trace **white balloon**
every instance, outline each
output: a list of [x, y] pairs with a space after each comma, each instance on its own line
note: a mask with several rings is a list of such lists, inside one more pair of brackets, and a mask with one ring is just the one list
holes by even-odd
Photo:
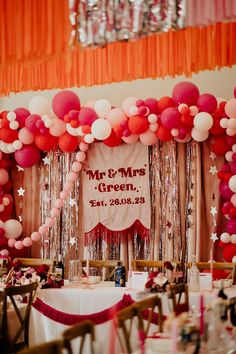
[[130, 116], [134, 116], [138, 114], [138, 107], [134, 106], [132, 106], [129, 110], [129, 114]]
[[22, 227], [21, 223], [17, 220], [13, 219], [10, 219], [6, 221], [4, 225], [5, 232], [4, 237], [9, 238], [7, 239], [12, 238], [16, 239], [17, 238], [21, 235], [22, 231]]
[[0, 141], [0, 150], [5, 153], [9, 154], [10, 153], [7, 148], [7, 146], [8, 144], [2, 141]]
[[225, 155], [225, 157], [228, 162], [232, 162], [232, 158], [233, 152], [232, 151], [228, 151]]
[[16, 140], [13, 142], [13, 146], [16, 150], [20, 150], [21, 149], [23, 145], [21, 141], [20, 140]]
[[88, 134], [84, 136], [84, 141], [89, 144], [93, 143], [94, 139], [94, 136], [92, 134]]
[[83, 136], [84, 134], [82, 132], [81, 127], [74, 128], [72, 127], [71, 126], [68, 122], [66, 125], [66, 130], [73, 136]]
[[236, 119], [234, 118], [230, 118], [228, 121], [228, 128], [236, 129]]
[[209, 136], [209, 132], [207, 130], [205, 131], [201, 131], [194, 127], [193, 126], [191, 133], [192, 138], [196, 141], [199, 142], [205, 141], [208, 137]]
[[236, 175], [233, 175], [229, 180], [229, 186], [230, 190], [234, 192], [235, 194], [236, 192]]
[[53, 122], [52, 119], [48, 118], [47, 117], [44, 121], [45, 127], [48, 128], [49, 128], [53, 126]]
[[10, 122], [9, 127], [13, 130], [17, 130], [19, 126], [19, 125], [18, 121], [13, 120], [13, 121]]
[[156, 132], [158, 128], [158, 124], [156, 123], [151, 124], [149, 126], [149, 130], [153, 132]]
[[197, 106], [191, 106], [189, 107], [190, 111], [190, 115], [192, 116], [196, 116], [194, 115], [198, 114], [199, 111]]
[[230, 239], [230, 234], [226, 232], [225, 232], [221, 234], [220, 239], [223, 243], [229, 243], [231, 238]]
[[107, 120], [103, 119], [98, 119], [94, 121], [91, 127], [91, 131], [93, 136], [97, 139], [99, 140], [103, 140], [109, 137], [112, 129], [110, 124]]
[[179, 130], [177, 129], [172, 129], [171, 132], [171, 134], [173, 137], [177, 137], [179, 134]]
[[7, 144], [7, 150], [10, 152], [8, 153], [12, 153], [16, 151], [16, 150], [12, 143], [8, 143], [10, 144]]
[[235, 255], [232, 259], [232, 262], [235, 263], [236, 263], [236, 257]]
[[157, 115], [152, 113], [152, 115], [151, 113], [148, 117], [148, 122], [152, 124], [156, 123], [157, 121]]
[[232, 234], [230, 238], [232, 244], [236, 244], [236, 234]]
[[225, 129], [226, 128], [228, 127], [228, 123], [229, 119], [227, 118], [222, 118], [220, 121], [220, 126]]
[[228, 128], [226, 130], [226, 134], [229, 136], [234, 136], [236, 133], [236, 129]]
[[212, 127], [213, 123], [213, 119], [211, 115], [209, 113], [205, 112], [199, 112], [194, 118], [194, 122], [193, 120], [194, 125], [198, 130], [202, 131], [206, 131], [208, 130]]
[[234, 145], [233, 144], [231, 148], [233, 152], [236, 152], [236, 144], [235, 144]]
[[41, 116], [42, 116], [48, 113], [50, 109], [50, 102], [46, 97], [42, 96], [36, 96], [32, 98], [31, 98], [28, 105], [29, 109], [31, 114], [37, 114]]
[[105, 99], [99, 99], [101, 100], [97, 100], [94, 105], [94, 109], [96, 112], [98, 116], [98, 117], [102, 118], [106, 116], [111, 110], [111, 105], [109, 101]]
[[12, 111], [10, 111], [9, 113], [8, 111], [7, 117], [8, 121], [14, 121], [16, 118], [16, 113]]

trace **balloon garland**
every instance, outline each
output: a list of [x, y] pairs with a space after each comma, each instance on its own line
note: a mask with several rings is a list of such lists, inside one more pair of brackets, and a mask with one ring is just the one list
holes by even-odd
[[[50, 101], [44, 96], [35, 96], [29, 102], [28, 109], [21, 107], [9, 112], [5, 111], [0, 113], [0, 238], [1, 256], [6, 256], [10, 253], [4, 246], [13, 247], [19, 250], [25, 247], [30, 247], [32, 243], [40, 240], [42, 235], [45, 235], [54, 224], [76, 180], [84, 162], [89, 145], [95, 142], [100, 141], [110, 147], [118, 146], [124, 143], [131, 144], [139, 140], [146, 145], [154, 145], [158, 140], [165, 141], [175, 140], [184, 143], [192, 139], [199, 142], [208, 140], [212, 151], [217, 155], [225, 155], [226, 162], [218, 173], [220, 194], [224, 201], [222, 212], [227, 218], [226, 232], [222, 233], [220, 237], [219, 246], [223, 248], [223, 256], [226, 261], [236, 261], [236, 89], [234, 89], [234, 98], [227, 102], [222, 99], [217, 99], [210, 93], [200, 94], [199, 89], [191, 82], [184, 81], [179, 83], [173, 88], [172, 97], [163, 97], [158, 100], [154, 98], [143, 100], [136, 97], [129, 97], [124, 100], [121, 108], [113, 107], [109, 101], [105, 99], [90, 101], [82, 108], [78, 97], [74, 92], [67, 90], [61, 91], [54, 96], [52, 102], [52, 114], [50, 110]], [[12, 211], [11, 183], [8, 172], [11, 162], [8, 155], [14, 153], [15, 160], [19, 167], [28, 168], [38, 163], [41, 158], [41, 151], [50, 151], [58, 146], [63, 153], [72, 152], [77, 150], [76, 159], [67, 175], [64, 187], [44, 223], [28, 237], [21, 240], [17, 240], [22, 233], [22, 227], [20, 222], [10, 218]]]

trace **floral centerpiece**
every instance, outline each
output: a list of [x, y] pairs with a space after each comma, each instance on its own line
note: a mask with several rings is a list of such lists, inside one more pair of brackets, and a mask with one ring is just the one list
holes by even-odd
[[63, 284], [63, 279], [59, 278], [54, 274], [49, 272], [49, 265], [43, 264], [35, 268], [31, 267], [25, 267], [21, 262], [17, 260], [12, 263], [12, 267], [6, 279], [6, 286], [24, 285], [29, 284], [33, 282], [38, 282], [40, 288], [60, 288]]

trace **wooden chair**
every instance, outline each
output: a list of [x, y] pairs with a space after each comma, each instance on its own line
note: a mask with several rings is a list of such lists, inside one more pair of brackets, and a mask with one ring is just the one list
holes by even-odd
[[[164, 265], [165, 261], [155, 260], [133, 260], [132, 263], [132, 267], [134, 271], [150, 271], [150, 270], [154, 271], [158, 271], [162, 272], [164, 269]], [[176, 265], [180, 265], [180, 262], [176, 261], [172, 261], [169, 263], [175, 263]]]
[[[102, 280], [109, 281], [114, 280], [114, 278], [115, 268], [122, 265], [122, 261], [118, 260], [89, 260], [89, 268], [94, 268], [100, 271], [100, 273], [102, 276]], [[82, 267], [86, 267], [86, 260], [81, 260], [81, 263]], [[107, 270], [107, 274], [104, 277], [102, 274], [103, 269], [106, 270]], [[83, 274], [86, 275], [86, 273], [83, 269]]]
[[[213, 270], [230, 270], [230, 272], [227, 278], [232, 278], [234, 284], [236, 280], [236, 263], [218, 262], [213, 262]], [[211, 262], [196, 262], [197, 266], [200, 272], [204, 270], [210, 270], [211, 268]], [[190, 261], [188, 264], [188, 268], [191, 268], [192, 263]]]
[[67, 350], [68, 354], [73, 354], [71, 343], [72, 341], [73, 340], [80, 337], [81, 339], [79, 347], [79, 354], [83, 354], [83, 350], [86, 337], [86, 335], [90, 335], [90, 346], [91, 354], [94, 354], [94, 344], [95, 338], [94, 329], [94, 325], [91, 321], [87, 320], [84, 321], [71, 327], [63, 332], [63, 338], [64, 346]]
[[[17, 286], [8, 287], [4, 288], [4, 298], [2, 320], [3, 318], [2, 327], [3, 339], [2, 348], [4, 354], [19, 350], [25, 347], [28, 347], [29, 333], [29, 320], [31, 308], [32, 303], [34, 299], [38, 285], [39, 283], [35, 282], [27, 285]], [[17, 322], [19, 322], [19, 327], [16, 332], [13, 338], [10, 338], [9, 332], [12, 330], [8, 327], [8, 306], [9, 300], [15, 312]], [[20, 294], [23, 298], [27, 296], [27, 302], [25, 303], [25, 307], [21, 312], [22, 303], [17, 302], [17, 299], [15, 297]], [[24, 338], [21, 341], [21, 336]]]
[[[168, 291], [168, 297], [172, 304], [171, 309], [173, 313], [174, 311], [176, 315], [180, 314], [180, 313], [189, 311], [189, 304], [188, 287], [186, 284], [182, 283], [178, 284], [169, 286]], [[183, 296], [184, 297], [184, 301], [180, 301], [183, 300]]]
[[61, 341], [51, 341], [49, 342], [37, 345], [34, 346], [23, 350], [17, 353], [20, 354], [62, 354], [63, 342]]
[[53, 272], [54, 270], [55, 261], [53, 259], [49, 259], [33, 258], [16, 258], [13, 260], [19, 260], [23, 266], [30, 267], [39, 267], [39, 266], [44, 264], [49, 266], [50, 267], [49, 272]]
[[[118, 311], [115, 317], [115, 320], [118, 331], [118, 336], [121, 347], [123, 352], [132, 353], [133, 349], [131, 345], [132, 340], [131, 335], [132, 337], [133, 330], [132, 332], [134, 322], [136, 321], [136, 326], [137, 332], [140, 337], [140, 341], [142, 344], [149, 331], [151, 323], [155, 322], [155, 323], [159, 328], [159, 332], [162, 332], [163, 327], [163, 323], [162, 304], [161, 299], [157, 295], [135, 303], [122, 310]], [[137, 343], [137, 337], [135, 342]], [[154, 311], [157, 310], [157, 312]]]

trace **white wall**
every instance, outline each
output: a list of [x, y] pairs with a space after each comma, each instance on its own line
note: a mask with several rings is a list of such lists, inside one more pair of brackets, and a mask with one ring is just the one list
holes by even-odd
[[[72, 88], [79, 96], [82, 104], [83, 104], [92, 99], [107, 98], [113, 105], [121, 106], [122, 101], [129, 96], [135, 96], [142, 98], [152, 97], [157, 98], [167, 95], [171, 95], [172, 89], [177, 82], [184, 80], [189, 80], [195, 83], [199, 88], [201, 93], [208, 92], [213, 94], [217, 97], [221, 97], [227, 99], [233, 98], [233, 90], [236, 85], [236, 65], [231, 68], [226, 68], [214, 71], [204, 71], [194, 75], [189, 79], [183, 76], [179, 76], [173, 79], [168, 77], [164, 79], [158, 79], [154, 80], [150, 79], [137, 80], [130, 82], [126, 82], [109, 84], [87, 88]], [[8, 97], [0, 98], [0, 110], [7, 110], [14, 109], [18, 107], [27, 107], [30, 98], [36, 95], [42, 94], [51, 99], [58, 90], [46, 90], [42, 91], [31, 91], [23, 93], [12, 94]]]

